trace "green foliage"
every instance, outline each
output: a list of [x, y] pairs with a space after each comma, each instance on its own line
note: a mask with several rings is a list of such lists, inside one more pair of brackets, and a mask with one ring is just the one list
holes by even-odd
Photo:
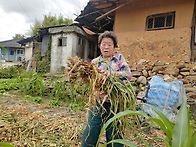
[[81, 100], [80, 101], [72, 102], [70, 103], [69, 108], [70, 108], [75, 111], [80, 111], [84, 110], [85, 102]]
[[107, 143], [107, 144], [118, 143], [125, 145], [129, 147], [138, 147], [130, 141], [128, 140], [120, 139], [116, 139], [114, 140], [113, 140]]
[[25, 36], [21, 34], [14, 34], [16, 35], [11, 38], [15, 39], [24, 39]]
[[32, 78], [34, 73], [32, 72], [28, 72], [24, 70], [23, 70], [19, 73], [19, 77], [24, 78]]
[[42, 27], [41, 22], [40, 22], [37, 20], [35, 20], [34, 24], [30, 26], [31, 29], [29, 33], [32, 37], [33, 36], [38, 35], [40, 27], [41, 28]]
[[64, 100], [68, 98], [67, 89], [68, 89], [67, 84], [67, 82], [63, 80], [58, 80], [56, 81], [55, 82], [54, 87], [52, 91], [52, 96], [56, 98], [57, 99], [59, 99]]
[[4, 92], [12, 90], [16, 90], [20, 89], [25, 81], [26, 80], [20, 79], [22, 78], [19, 78], [15, 79], [0, 79], [0, 93], [4, 93]]
[[19, 74], [22, 69], [22, 67], [16, 66], [9, 66], [11, 67], [4, 68], [0, 68], [0, 79], [3, 78], [7, 79], [14, 78], [18, 77]]
[[49, 65], [48, 61], [43, 60], [41, 61], [36, 62], [38, 63], [37, 66], [37, 72], [40, 73], [48, 73], [50, 70], [50, 63]]
[[[187, 108], [186, 96], [184, 96], [184, 101], [177, 115], [176, 122], [170, 122], [167, 117], [153, 107], [152, 107], [157, 115], [159, 116], [158, 118], [150, 117], [148, 118], [146, 114], [143, 112], [127, 110], [128, 111], [121, 112], [117, 114], [112, 118], [107, 121], [104, 125], [101, 131], [99, 138], [99, 140], [108, 126], [110, 124], [117, 119], [128, 115], [140, 115], [145, 117], [149, 119], [146, 119], [154, 123], [159, 126], [162, 131], [166, 134], [166, 137], [164, 138], [157, 138], [163, 140], [164, 140], [165, 145], [168, 147], [196, 147], [196, 131], [195, 133], [192, 127], [191, 129], [190, 122], [190, 116], [189, 112]], [[123, 144], [129, 146], [134, 146], [134, 144], [128, 140], [118, 139], [119, 140], [114, 140], [106, 144], [114, 143], [114, 142]]]
[[0, 147], [14, 147], [14, 146], [8, 143], [0, 142]]
[[154, 108], [154, 110], [159, 117], [160, 118], [155, 118], [151, 117], [148, 119], [155, 123], [165, 132], [166, 136], [167, 137], [163, 139], [166, 145], [166, 146], [170, 147], [192, 147], [196, 146], [195, 133], [194, 131], [193, 133], [193, 128], [191, 128], [190, 123], [190, 117], [189, 110], [187, 107], [187, 99], [185, 94], [184, 97], [184, 101], [177, 115], [175, 123], [169, 121], [166, 116]]
[[48, 48], [44, 56], [42, 58], [41, 53], [41, 52], [38, 53], [35, 57], [35, 58], [37, 62], [37, 72], [40, 73], [48, 73], [50, 70], [51, 54], [51, 38], [50, 36], [49, 45], [48, 43]]
[[78, 111], [79, 110], [83, 110], [85, 105], [86, 105], [87, 97], [87, 93], [88, 93], [90, 88], [88, 84], [84, 84], [77, 82], [73, 82], [67, 81], [63, 79], [59, 79], [54, 82], [52, 91], [50, 97], [54, 97], [54, 99], [49, 101], [49, 104], [53, 106], [57, 106], [61, 104], [59, 103], [62, 102], [62, 101], [70, 103], [69, 106], [72, 110]]
[[160, 118], [150, 117], [149, 116], [148, 120], [153, 122], [158, 125], [161, 129], [162, 130], [164, 131], [167, 137], [168, 138], [165, 140], [169, 140], [169, 143], [172, 139], [172, 136], [174, 124], [173, 122], [169, 121], [167, 117], [157, 110], [152, 106], [150, 106], [154, 108], [154, 110], [159, 117]]
[[43, 27], [47, 27], [53, 25], [51, 26], [58, 25], [64, 25], [62, 24], [66, 25], [69, 25], [73, 23], [72, 19], [65, 18], [64, 19], [62, 15], [57, 16], [55, 15], [53, 16], [49, 14], [48, 16], [46, 15], [44, 15], [44, 21], [43, 19], [42, 25]]
[[[145, 117], [147, 117], [147, 114], [141, 111], [137, 111], [127, 110], [126, 111], [120, 112], [115, 115], [104, 124], [101, 130], [97, 143], [96, 147], [98, 147], [98, 144], [106, 129], [110, 124], [114, 122], [114, 121], [126, 116], [132, 116], [139, 115]], [[126, 140], [120, 140], [122, 139], [118, 140], [112, 141], [110, 143], [114, 142], [119, 143], [121, 143], [125, 145], [131, 144], [131, 147], [132, 147], [132, 144], [134, 147], [134, 144], [130, 142], [129, 142]]]
[[63, 16], [62, 15], [56, 16], [57, 15], [52, 16], [51, 14], [47, 15], [44, 15], [44, 17], [43, 21], [40, 21], [36, 20], [34, 24], [31, 26], [30, 35], [35, 36], [33, 35], [38, 35], [39, 29], [42, 28], [51, 26], [60, 25], [69, 25], [73, 23], [73, 20], [68, 18], [63, 18]]
[[[136, 106], [135, 89], [130, 81], [126, 81], [126, 83], [122, 82], [119, 78], [113, 75], [110, 75], [107, 79], [105, 84], [103, 86], [104, 91], [106, 92], [109, 98], [111, 105], [111, 109], [112, 113], [117, 114], [118, 112], [122, 112], [126, 110], [135, 110]], [[121, 117], [121, 118], [116, 120], [112, 123], [117, 126], [119, 123], [121, 127], [119, 127], [117, 128], [121, 135], [123, 136], [123, 133], [129, 123], [129, 121], [127, 117]], [[138, 121], [137, 117], [132, 117], [132, 122], [133, 120], [136, 124]]]
[[42, 98], [40, 97], [34, 97], [33, 100], [33, 102], [40, 103], [42, 102]]
[[42, 102], [42, 98], [38, 96], [34, 96], [26, 95], [25, 98], [32, 101], [36, 103], [41, 103]]
[[43, 96], [45, 91], [45, 85], [42, 77], [37, 74], [34, 74], [33, 76], [28, 83], [25, 84], [24, 89], [23, 89], [26, 94], [33, 96]]
[[195, 133], [191, 127], [190, 124], [190, 117], [189, 110], [187, 108], [187, 100], [185, 96], [184, 97], [184, 101], [181, 107], [177, 116], [176, 123], [173, 129], [172, 140], [171, 139], [172, 145], [171, 143], [172, 147], [179, 147], [177, 146], [184, 147], [194, 147], [196, 146]]
[[115, 114], [117, 111], [121, 111], [120, 112], [128, 109], [133, 110], [135, 110], [136, 101], [135, 96], [135, 88], [133, 87], [131, 82], [127, 81], [126, 80], [126, 84], [122, 82], [119, 78], [114, 76], [110, 76], [108, 82], [110, 82], [109, 84], [105, 84], [106, 87], [104, 87], [109, 95], [111, 104], [115, 109], [113, 110]]
[[49, 100], [49, 105], [52, 106], [60, 106], [61, 102], [59, 99], [51, 99], [53, 100]]

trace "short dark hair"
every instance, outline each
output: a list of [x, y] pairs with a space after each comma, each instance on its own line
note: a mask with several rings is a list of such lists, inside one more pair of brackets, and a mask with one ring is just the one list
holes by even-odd
[[105, 31], [105, 32], [99, 35], [98, 39], [98, 43], [99, 47], [103, 38], [111, 38], [113, 42], [115, 48], [118, 47], [118, 43], [116, 34], [112, 31]]

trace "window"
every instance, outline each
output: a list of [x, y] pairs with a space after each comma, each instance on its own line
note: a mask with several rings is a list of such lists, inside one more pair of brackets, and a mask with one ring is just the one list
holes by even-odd
[[58, 46], [67, 46], [67, 37], [62, 37], [58, 39]]
[[10, 55], [14, 55], [14, 50], [12, 48], [10, 51]]
[[17, 50], [17, 54], [24, 54], [24, 50], [20, 49], [22, 50]]
[[171, 12], [167, 13], [164, 13], [152, 15], [148, 16], [146, 20], [146, 30], [152, 30], [163, 29], [167, 29], [174, 28], [175, 18], [175, 12]]

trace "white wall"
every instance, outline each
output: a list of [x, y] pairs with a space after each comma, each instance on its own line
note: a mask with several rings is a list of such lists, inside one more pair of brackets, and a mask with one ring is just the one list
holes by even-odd
[[[70, 57], [78, 56], [84, 59], [89, 60], [89, 54], [91, 49], [89, 47], [89, 41], [87, 41], [91, 39], [92, 41], [96, 38], [88, 38], [88, 37], [82, 29], [76, 26], [64, 26], [60, 27], [57, 27], [51, 28], [50, 27], [49, 32], [51, 35], [51, 65], [50, 72], [57, 72], [62, 66], [66, 68], [67, 66], [67, 59]], [[62, 37], [67, 37], [67, 46], [58, 46], [59, 41], [58, 43], [59, 38], [64, 38]], [[78, 43], [79, 38], [83, 39], [83, 43], [79, 44]]]
[[27, 61], [31, 59], [33, 55], [33, 42], [28, 43], [25, 47], [25, 61]]
[[[62, 66], [67, 67], [67, 59], [75, 54], [76, 47], [75, 49], [74, 45], [75, 47], [75, 42], [72, 40], [75, 40], [76, 36], [72, 33], [67, 33], [62, 34], [58, 34], [52, 35], [51, 52], [51, 67], [50, 71], [53, 72], [55, 72], [59, 70]], [[61, 38], [62, 37], [67, 37], [67, 46], [58, 46], [58, 42], [59, 38]]]

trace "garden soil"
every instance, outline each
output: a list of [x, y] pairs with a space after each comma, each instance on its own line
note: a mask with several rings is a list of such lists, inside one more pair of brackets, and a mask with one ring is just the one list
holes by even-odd
[[[7, 142], [12, 144], [16, 147], [77, 147], [81, 146], [81, 133], [86, 121], [86, 112], [84, 111], [75, 112], [66, 107], [51, 107], [46, 104], [40, 104], [34, 103], [21, 97], [16, 91], [0, 95], [0, 142]], [[156, 136], [160, 137], [165, 135], [157, 129], [153, 129], [145, 131], [142, 131], [140, 127], [137, 128], [127, 128], [125, 136], [127, 139], [131, 140], [136, 144], [141, 147], [146, 146], [146, 142], [154, 142], [153, 145], [161, 147], [163, 146], [162, 143], [158, 143], [153, 141]], [[105, 137], [101, 138], [101, 142], [105, 142]]]
[[42, 104], [33, 103], [20, 97], [14, 93], [10, 93], [8, 94], [0, 95], [0, 142], [7, 142], [12, 143], [15, 147], [32, 146], [39, 147], [44, 146], [48, 146], [52, 147], [61, 146], [71, 147], [80, 146], [80, 140], [81, 132], [85, 119], [85, 112], [74, 112], [67, 108], [63, 107], [58, 107], [52, 108], [46, 105]]

